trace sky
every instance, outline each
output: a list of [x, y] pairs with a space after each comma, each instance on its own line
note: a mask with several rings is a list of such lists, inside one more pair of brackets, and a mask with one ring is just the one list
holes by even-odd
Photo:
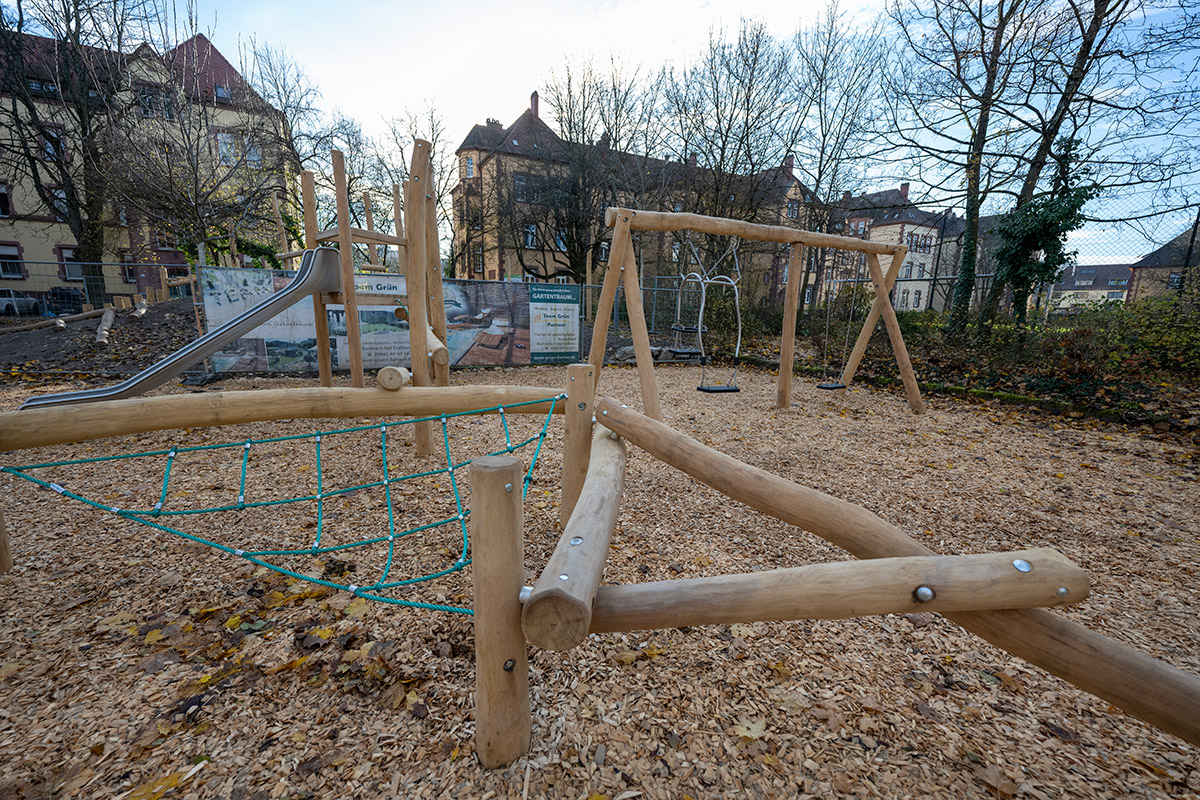
[[[383, 120], [434, 107], [445, 121], [448, 141], [456, 148], [473, 126], [491, 117], [508, 126], [528, 107], [532, 91], [543, 90], [553, 70], [591, 58], [602, 66], [613, 56], [629, 68], [641, 65], [651, 73], [668, 60], [680, 64], [701, 51], [712, 31], [735, 31], [743, 17], [764, 22], [775, 37], [787, 37], [821, 13], [827, 0], [799, 0], [790, 4], [772, 0], [523, 0], [501, 4], [492, 0], [353, 0], [339, 4], [306, 0], [195, 0], [199, 27], [235, 65], [251, 38], [285, 48], [321, 90], [326, 110], [338, 109], [359, 121], [368, 135], [380, 135], [387, 129]], [[1080, 248], [1080, 264], [1136, 260], [1155, 246], [1147, 238], [1166, 241], [1192, 222], [1188, 212], [1154, 220], [1146, 238], [1127, 229], [1103, 230], [1093, 226], [1072, 235], [1072, 244]], [[884, 0], [840, 0], [842, 12], [865, 21], [882, 12]], [[893, 188], [906, 177], [861, 187], [866, 191]]]

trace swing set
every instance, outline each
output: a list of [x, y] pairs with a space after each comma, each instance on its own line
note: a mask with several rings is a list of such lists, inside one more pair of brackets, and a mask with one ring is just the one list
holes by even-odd
[[[738, 247], [741, 242], [755, 241], [790, 245], [776, 400], [776, 409], [790, 408], [800, 284], [807, 247], [828, 248], [861, 254], [876, 295], [848, 358], [843, 347], [843, 367], [837, 382], [825, 376], [817, 388], [843, 396], [855, 375], [878, 321], [883, 318], [911, 410], [919, 415], [925, 408], [889, 295], [908, 252], [907, 246], [690, 213], [660, 212], [609, 207], [604, 222], [614, 230], [608, 270], [600, 294], [588, 362], [594, 366], [597, 387], [606, 347], [608, 328], [618, 287], [623, 284], [645, 414], [661, 422], [661, 409], [632, 240], [632, 230], [682, 233], [692, 232], [733, 238], [728, 250], [707, 271], [690, 273], [682, 277], [680, 287], [697, 280], [701, 289], [700, 312], [694, 329], [702, 368], [706, 367], [704, 311], [709, 287], [728, 287], [733, 290], [735, 306], [740, 307]], [[737, 392], [736, 374], [741, 342], [740, 309], [737, 313], [738, 332], [733, 374], [728, 384], [708, 384], [706, 372], [702, 371], [700, 392]], [[732, 255], [734, 275], [720, 274], [718, 268], [727, 255]], [[676, 334], [692, 332], [692, 328], [681, 325], [677, 305]], [[880, 256], [891, 256], [885, 272]], [[856, 268], [855, 285], [859, 283], [861, 264]], [[854, 323], [852, 308], [849, 326]]]
[[[698, 391], [709, 393], [740, 392], [736, 382], [742, 335], [742, 326], [739, 285], [741, 280], [741, 272], [737, 253], [740, 239], [733, 238], [725, 251], [710, 267], [704, 268], [700, 255], [691, 239], [687, 236], [686, 241], [692, 253], [693, 263], [701, 266], [701, 271], [693, 271], [682, 276], [680, 280], [675, 323], [672, 327], [678, 340], [679, 333], [692, 332], [696, 333], [696, 350], [672, 349], [673, 355], [693, 355], [698, 357], [702, 370], [701, 382], [697, 387]], [[711, 359], [705, 349], [704, 335], [707, 331], [704, 317], [710, 287], [727, 287], [732, 292], [737, 331], [732, 372], [728, 381], [710, 383], [707, 378], [707, 368]], [[695, 327], [682, 326], [682, 296], [685, 286], [693, 281], [699, 285], [700, 301]], [[720, 273], [721, 264], [730, 256], [732, 261], [732, 274]]]

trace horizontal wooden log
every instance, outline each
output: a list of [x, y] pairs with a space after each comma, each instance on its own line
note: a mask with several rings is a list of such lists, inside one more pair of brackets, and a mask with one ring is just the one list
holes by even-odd
[[193, 275], [184, 277], [168, 280], [166, 284], [167, 288], [171, 288], [193, 284], [197, 281], [196, 276]]
[[115, 321], [115, 310], [111, 308], [106, 308], [102, 315], [101, 320], [97, 328], [95, 339], [95, 343], [107, 344], [111, 329]]
[[95, 309], [72, 315], [57, 317], [53, 319], [48, 319], [37, 322], [16, 326], [0, 328], [0, 334], [20, 332], [38, 329], [51, 326], [58, 327], [58, 322], [69, 322], [87, 319], [103, 315], [104, 309]]
[[[351, 227], [350, 232], [352, 241], [360, 243], [407, 247], [407, 239], [383, 233], [355, 227]], [[317, 232], [316, 242], [336, 241], [338, 236], [337, 227]]]
[[616, 523], [624, 484], [626, 453], [624, 442], [604, 428], [597, 427], [592, 443], [587, 476], [573, 513], [554, 551], [525, 603], [522, 615], [522, 626], [528, 642], [544, 649], [567, 650], [581, 643], [587, 636], [592, 615], [592, 609], [607, 557], [611, 535]]
[[407, 386], [411, 379], [411, 374], [409, 370], [402, 367], [388, 366], [381, 368], [377, 374], [377, 384], [379, 387], [389, 391], [395, 391]]
[[295, 250], [284, 252], [279, 252], [275, 254], [277, 259], [281, 261], [285, 261], [297, 258], [302, 257], [305, 251], [304, 249]]
[[[950, 612], [946, 616], [973, 633], [1145, 721], [1194, 744], [1200, 744], [1200, 678], [1044, 609]], [[597, 403], [597, 419], [605, 426], [665, 462], [746, 505], [822, 537], [861, 558], [876, 558], [935, 555], [933, 551], [863, 508], [798, 485], [709, 448], [683, 434], [605, 398]]]
[[[0, 413], [0, 452], [167, 429], [203, 427], [275, 420], [401, 416], [432, 416], [443, 413], [461, 413], [503, 405], [507, 413], [547, 413], [549, 401], [520, 406], [514, 404], [557, 397], [561, 390], [549, 388], [479, 385], [455, 387], [406, 387], [404, 391], [394, 392], [381, 389], [322, 387], [224, 392], [210, 392], [97, 402], [77, 405], [27, 409]], [[555, 404], [554, 413], [563, 413], [565, 404], [560, 400]]]
[[[898, 245], [863, 240], [858, 238], [816, 232], [781, 226], [759, 224], [739, 220], [688, 213], [632, 210], [631, 230], [668, 231], [690, 230], [708, 234], [735, 236], [750, 240], [783, 243], [800, 243], [808, 246], [837, 248], [844, 250], [881, 254], [894, 254]], [[606, 210], [605, 225], [613, 228], [622, 209], [610, 207]]]
[[427, 321], [426, 330], [426, 345], [429, 350], [429, 356], [433, 363], [439, 365], [448, 365], [449, 361], [449, 353], [445, 344], [436, 336], [432, 327]]
[[[408, 300], [407, 295], [391, 294], [380, 294], [356, 292], [355, 297], [359, 305], [387, 305], [406, 304]], [[330, 292], [321, 294], [323, 302], [327, 304], [344, 304], [345, 300], [342, 292]]]
[[[893, 613], [968, 611], [1053, 606], [1077, 602], [1088, 596], [1091, 587], [1085, 572], [1052, 548], [1021, 551], [960, 556], [935, 556], [824, 563], [770, 571], [599, 588], [593, 609], [590, 632], [644, 630], [697, 625], [799, 619], [838, 619]], [[1018, 559], [1031, 567], [1026, 573], [1013, 568]]]

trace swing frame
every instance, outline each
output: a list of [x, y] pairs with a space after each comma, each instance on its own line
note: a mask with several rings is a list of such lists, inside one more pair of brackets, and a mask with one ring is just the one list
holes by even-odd
[[[924, 413], [925, 407], [889, 294], [909, 250], [906, 246], [856, 238], [690, 213], [661, 212], [609, 207], [605, 215], [605, 225], [614, 229], [610, 257], [597, 308], [588, 362], [595, 368], [594, 386], [598, 387], [604, 359], [608, 329], [618, 286], [623, 284], [645, 415], [661, 422], [661, 409], [631, 234], [633, 230], [664, 232], [691, 231], [708, 234], [735, 236], [744, 240], [791, 244], [777, 384], [776, 408], [790, 408], [795, 351], [795, 333], [804, 252], [807, 247], [831, 248], [864, 254], [876, 296], [839, 381], [845, 388], [851, 384], [879, 318], [883, 318], [910, 408], [916, 414]], [[891, 257], [886, 269], [880, 264], [880, 255]], [[838, 396], [844, 396], [846, 388], [836, 389]]]

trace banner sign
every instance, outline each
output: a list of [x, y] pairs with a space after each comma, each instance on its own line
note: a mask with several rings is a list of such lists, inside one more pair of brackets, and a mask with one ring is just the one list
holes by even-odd
[[[451, 365], [470, 366], [572, 363], [580, 358], [580, 287], [576, 285], [446, 280], [443, 285], [447, 324], [447, 344]], [[214, 369], [219, 372], [316, 372], [317, 358], [313, 304], [307, 296], [212, 357]], [[394, 310], [402, 303], [407, 306], [405, 278], [398, 275], [356, 274], [356, 291], [378, 303], [382, 295], [396, 298], [387, 305], [358, 305], [364, 368], [410, 365], [408, 322], [397, 317]], [[199, 270], [207, 328], [211, 330], [239, 316], [271, 294], [287, 288], [294, 274], [290, 271], [210, 267]], [[348, 369], [349, 359], [344, 306], [327, 305], [330, 356], [335, 369]]]

